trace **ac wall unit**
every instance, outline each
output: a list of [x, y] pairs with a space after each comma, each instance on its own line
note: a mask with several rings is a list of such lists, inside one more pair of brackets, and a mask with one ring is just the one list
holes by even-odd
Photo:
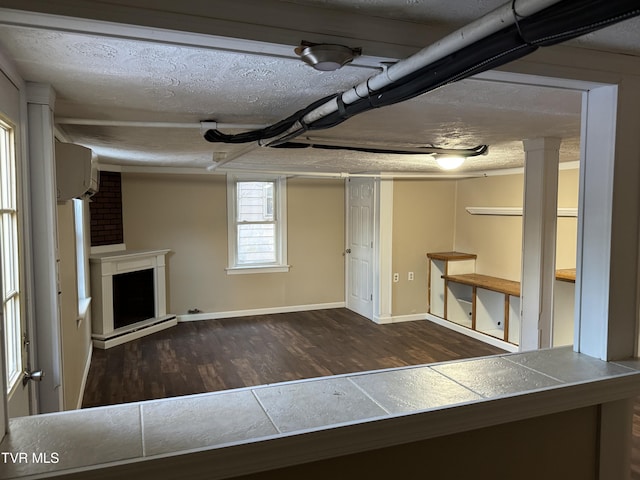
[[97, 157], [91, 149], [76, 144], [56, 142], [55, 147], [56, 176], [57, 190], [57, 201], [62, 202], [75, 198], [94, 195], [98, 191], [99, 177], [99, 171], [97, 168]]

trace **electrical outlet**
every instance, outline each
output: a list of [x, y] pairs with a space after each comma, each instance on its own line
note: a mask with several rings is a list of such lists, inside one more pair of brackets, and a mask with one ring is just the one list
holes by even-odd
[[413, 281], [414, 279], [414, 272], [408, 272], [408, 279], [409, 281]]
[[393, 282], [399, 282], [399, 275], [398, 273], [394, 273], [393, 276]]

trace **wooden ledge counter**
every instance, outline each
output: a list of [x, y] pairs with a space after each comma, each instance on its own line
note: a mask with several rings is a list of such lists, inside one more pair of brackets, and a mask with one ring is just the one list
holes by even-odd
[[474, 273], [469, 274], [451, 275], [442, 276], [445, 280], [485, 289], [514, 296], [520, 296], [520, 283], [518, 282], [491, 276]]
[[562, 281], [573, 283], [575, 283], [576, 275], [576, 269], [574, 268], [572, 269], [558, 269], [556, 272], [556, 279]]

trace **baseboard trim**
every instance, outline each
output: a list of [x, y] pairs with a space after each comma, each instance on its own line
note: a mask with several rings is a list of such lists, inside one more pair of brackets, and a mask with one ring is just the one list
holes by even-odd
[[374, 316], [373, 321], [378, 324], [389, 324], [405, 322], [410, 321], [425, 320], [427, 313], [417, 313], [419, 314], [396, 315], [392, 315]]
[[77, 402], [76, 409], [81, 409], [82, 407], [83, 399], [89, 372], [90, 368], [93, 350], [93, 344], [91, 341], [89, 344], [88, 354], [86, 359], [85, 364], [82, 381], [81, 383], [78, 401]]
[[175, 315], [171, 314], [143, 321], [124, 327], [115, 330], [108, 335], [94, 334], [92, 336], [94, 346], [101, 349], [106, 349], [114, 347], [135, 339], [154, 333], [158, 332], [167, 328], [177, 325], [177, 319]]
[[454, 323], [428, 313], [426, 315], [426, 319], [441, 326], [445, 327], [462, 334], [491, 345], [505, 350], [512, 353], [520, 352], [518, 346], [476, 331]]
[[427, 313], [425, 312], [423, 313], [412, 314], [400, 315], [392, 316], [392, 323], [398, 323], [410, 321], [415, 321], [426, 320]]
[[345, 302], [332, 302], [334, 303], [313, 304], [289, 306], [273, 307], [253, 309], [216, 312], [203, 313], [180, 315], [177, 316], [178, 322], [183, 322], [209, 320], [228, 318], [234, 318], [250, 316], [283, 313], [288, 313], [304, 311], [318, 310], [340, 308], [345, 308]]
[[379, 315], [374, 315], [372, 319], [373, 322], [380, 325], [389, 324], [393, 323], [392, 318], [393, 317], [389, 315], [377, 316]]

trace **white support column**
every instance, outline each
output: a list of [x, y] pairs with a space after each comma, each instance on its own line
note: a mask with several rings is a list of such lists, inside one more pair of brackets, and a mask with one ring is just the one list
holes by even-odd
[[27, 92], [29, 143], [29, 167], [31, 191], [31, 197], [33, 252], [35, 321], [36, 325], [37, 364], [30, 366], [34, 369], [43, 369], [45, 375], [39, 385], [39, 413], [57, 412], [63, 410], [62, 366], [60, 320], [58, 290], [57, 212], [56, 207], [57, 199], [55, 177], [56, 173], [54, 156], [53, 115], [55, 93], [49, 85], [27, 83]]
[[[640, 196], [638, 186], [640, 182], [640, 137], [637, 130], [637, 113], [640, 108], [640, 82], [637, 78], [625, 77], [620, 84], [595, 88], [584, 94], [581, 133], [581, 153], [576, 280], [574, 350], [605, 360], [617, 360], [637, 355], [636, 344], [638, 333], [638, 289]], [[628, 478], [632, 415], [631, 400], [622, 400], [601, 406], [600, 425], [599, 478]]]
[[581, 140], [580, 194], [579, 205], [576, 286], [576, 326], [574, 340], [574, 350], [605, 360], [625, 359], [634, 355], [637, 335], [638, 298], [638, 259], [640, 203], [638, 186], [640, 182], [640, 137], [637, 125], [637, 113], [640, 108], [640, 80], [627, 76], [619, 86], [604, 86], [592, 89], [584, 95]]
[[553, 289], [555, 275], [555, 251], [557, 224], [557, 199], [560, 138], [539, 138], [524, 141], [525, 156], [523, 226], [523, 246], [521, 287], [522, 317], [520, 347], [522, 351], [551, 347], [552, 343]]

